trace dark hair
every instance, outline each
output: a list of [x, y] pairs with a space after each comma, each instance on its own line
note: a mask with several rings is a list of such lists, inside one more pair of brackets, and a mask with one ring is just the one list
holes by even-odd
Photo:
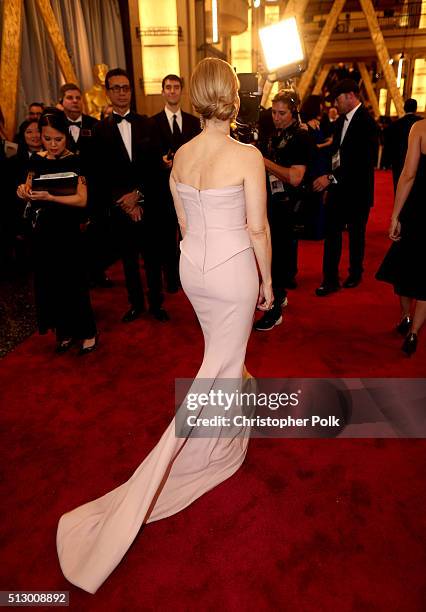
[[49, 126], [65, 135], [67, 138], [67, 145], [68, 143], [69, 133], [69, 129], [66, 117], [64, 112], [54, 107], [48, 107], [44, 109], [44, 110], [39, 120], [38, 125], [41, 133], [43, 127]]
[[352, 92], [357, 97], [359, 97], [360, 89], [358, 83], [354, 80], [350, 78], [345, 78], [340, 81], [336, 84], [332, 90], [331, 95], [332, 98], [335, 99], [343, 93], [347, 94]]
[[412, 112], [416, 112], [417, 108], [417, 103], [416, 99], [410, 98], [409, 98], [405, 101], [404, 106], [404, 111], [407, 113]]
[[294, 118], [297, 118], [298, 114], [298, 108], [299, 100], [298, 95], [295, 91], [285, 90], [281, 90], [273, 97], [272, 103], [276, 103], [280, 102], [286, 105], [291, 112]]
[[44, 108], [44, 103], [42, 102], [32, 102], [28, 107], [29, 109], [34, 106], [38, 106], [42, 108], [43, 110]]
[[179, 82], [182, 89], [183, 87], [183, 79], [180, 77], [174, 74], [170, 74], [166, 76], [165, 76], [162, 81], [162, 90], [164, 90], [164, 88], [166, 80], [175, 81]]
[[38, 125], [38, 119], [30, 119], [28, 120], [24, 120], [19, 127], [18, 133], [17, 135], [18, 153], [22, 153], [28, 151], [28, 147], [25, 138], [25, 132], [30, 125], [34, 123]]
[[108, 71], [105, 78], [105, 85], [106, 89], [110, 89], [109, 84], [109, 80], [111, 77], [118, 76], [123, 76], [127, 78], [130, 85], [130, 79], [129, 75], [126, 70], [125, 70], [121, 68], [115, 68]]
[[321, 113], [321, 95], [311, 95], [303, 102], [300, 112], [302, 121], [306, 122], [310, 120], [318, 117]]
[[61, 103], [67, 91], [76, 90], [80, 92], [80, 94], [82, 93], [80, 88], [79, 87], [79, 86], [74, 83], [66, 83], [60, 87], [60, 101]]

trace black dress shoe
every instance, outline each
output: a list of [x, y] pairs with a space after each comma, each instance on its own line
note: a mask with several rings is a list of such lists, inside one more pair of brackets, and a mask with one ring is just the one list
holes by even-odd
[[323, 283], [320, 287], [319, 287], [315, 290], [315, 294], [319, 297], [324, 297], [335, 292], [339, 291], [341, 285], [337, 284], [333, 284], [333, 285]]
[[401, 320], [399, 324], [395, 328], [398, 333], [405, 336], [409, 331], [411, 326], [412, 320], [410, 316], [406, 316], [401, 319]]
[[132, 308], [128, 310], [122, 318], [122, 322], [126, 323], [131, 322], [135, 320], [140, 317], [140, 315], [144, 312], [144, 308], [142, 307], [132, 307]]
[[93, 345], [86, 347], [81, 347], [78, 354], [81, 356], [84, 355], [88, 354], [96, 350], [98, 345], [99, 335], [98, 333], [95, 337], [95, 341]]
[[66, 352], [71, 348], [75, 341], [73, 338], [66, 338], [68, 339], [58, 340], [55, 350], [56, 354], [62, 354]]
[[361, 277], [358, 277], [349, 275], [345, 281], [344, 280], [343, 287], [346, 288], [354, 288], [358, 286], [361, 282]]
[[103, 276], [97, 276], [90, 279], [89, 283], [89, 287], [92, 288], [98, 287], [103, 288], [109, 288], [113, 287], [113, 283], [111, 279], [107, 276], [105, 275], [101, 275]]
[[266, 311], [263, 315], [254, 325], [254, 329], [257, 331], [270, 331], [276, 326], [280, 325], [283, 319], [282, 315], [281, 308], [273, 308], [272, 310]]
[[159, 309], [150, 309], [150, 314], [156, 319], [161, 322], [165, 322], [170, 320], [170, 318], [166, 310], [162, 308], [157, 308]]
[[415, 333], [409, 333], [404, 340], [401, 349], [407, 356], [411, 356], [416, 351], [417, 347], [417, 334]]
[[99, 279], [96, 283], [98, 287], [105, 288], [110, 288], [114, 286], [114, 284], [113, 282], [108, 276], [104, 275], [103, 277], [99, 278]]

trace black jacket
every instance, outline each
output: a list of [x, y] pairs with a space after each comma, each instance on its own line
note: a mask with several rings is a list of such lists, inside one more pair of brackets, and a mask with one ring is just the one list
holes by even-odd
[[181, 110], [182, 116], [182, 133], [176, 147], [173, 141], [173, 137], [169, 122], [165, 111], [164, 110], [150, 118], [154, 129], [157, 131], [161, 149], [162, 155], [166, 155], [170, 149], [175, 149], [174, 152], [181, 146], [200, 133], [201, 129], [199, 119], [192, 115]]
[[332, 144], [332, 153], [340, 152], [340, 167], [332, 171], [337, 181], [337, 189], [340, 198], [344, 198], [342, 205], [348, 208], [363, 210], [367, 209], [373, 205], [374, 195], [374, 171], [376, 160], [378, 133], [376, 123], [362, 104], [354, 114], [347, 130], [342, 144], [340, 144], [341, 135], [346, 116], [342, 115], [338, 118]]
[[145, 116], [131, 113], [132, 141], [132, 159], [130, 159], [113, 115], [99, 122], [94, 129], [95, 156], [94, 161], [96, 168], [96, 190], [106, 206], [114, 206], [119, 198], [123, 195], [137, 189], [144, 194], [146, 207], [150, 205], [154, 199], [160, 176], [162, 160], [158, 140], [152, 130], [150, 120]]

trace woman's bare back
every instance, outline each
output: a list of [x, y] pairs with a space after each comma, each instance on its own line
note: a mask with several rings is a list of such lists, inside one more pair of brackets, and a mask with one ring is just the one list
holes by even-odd
[[233, 185], [240, 185], [244, 183], [244, 179], [257, 152], [254, 147], [237, 142], [232, 138], [222, 133], [218, 134], [206, 134], [202, 133], [181, 147], [175, 157], [173, 168], [173, 176], [175, 181], [192, 186], [198, 190], [217, 189]]

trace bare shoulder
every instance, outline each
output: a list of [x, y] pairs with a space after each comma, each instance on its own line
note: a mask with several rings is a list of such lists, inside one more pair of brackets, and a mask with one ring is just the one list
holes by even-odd
[[410, 131], [412, 134], [417, 135], [426, 136], [426, 119], [425, 119], [418, 121], [413, 124]]
[[175, 154], [173, 161], [173, 165], [174, 169], [178, 170], [180, 166], [185, 165], [185, 161], [193, 154], [194, 145], [194, 141], [198, 138], [196, 137], [188, 142], [182, 145]]
[[233, 140], [234, 146], [235, 148], [240, 154], [245, 163], [253, 164], [257, 164], [262, 163], [263, 166], [263, 157], [259, 150], [255, 146], [248, 144], [243, 143]]

